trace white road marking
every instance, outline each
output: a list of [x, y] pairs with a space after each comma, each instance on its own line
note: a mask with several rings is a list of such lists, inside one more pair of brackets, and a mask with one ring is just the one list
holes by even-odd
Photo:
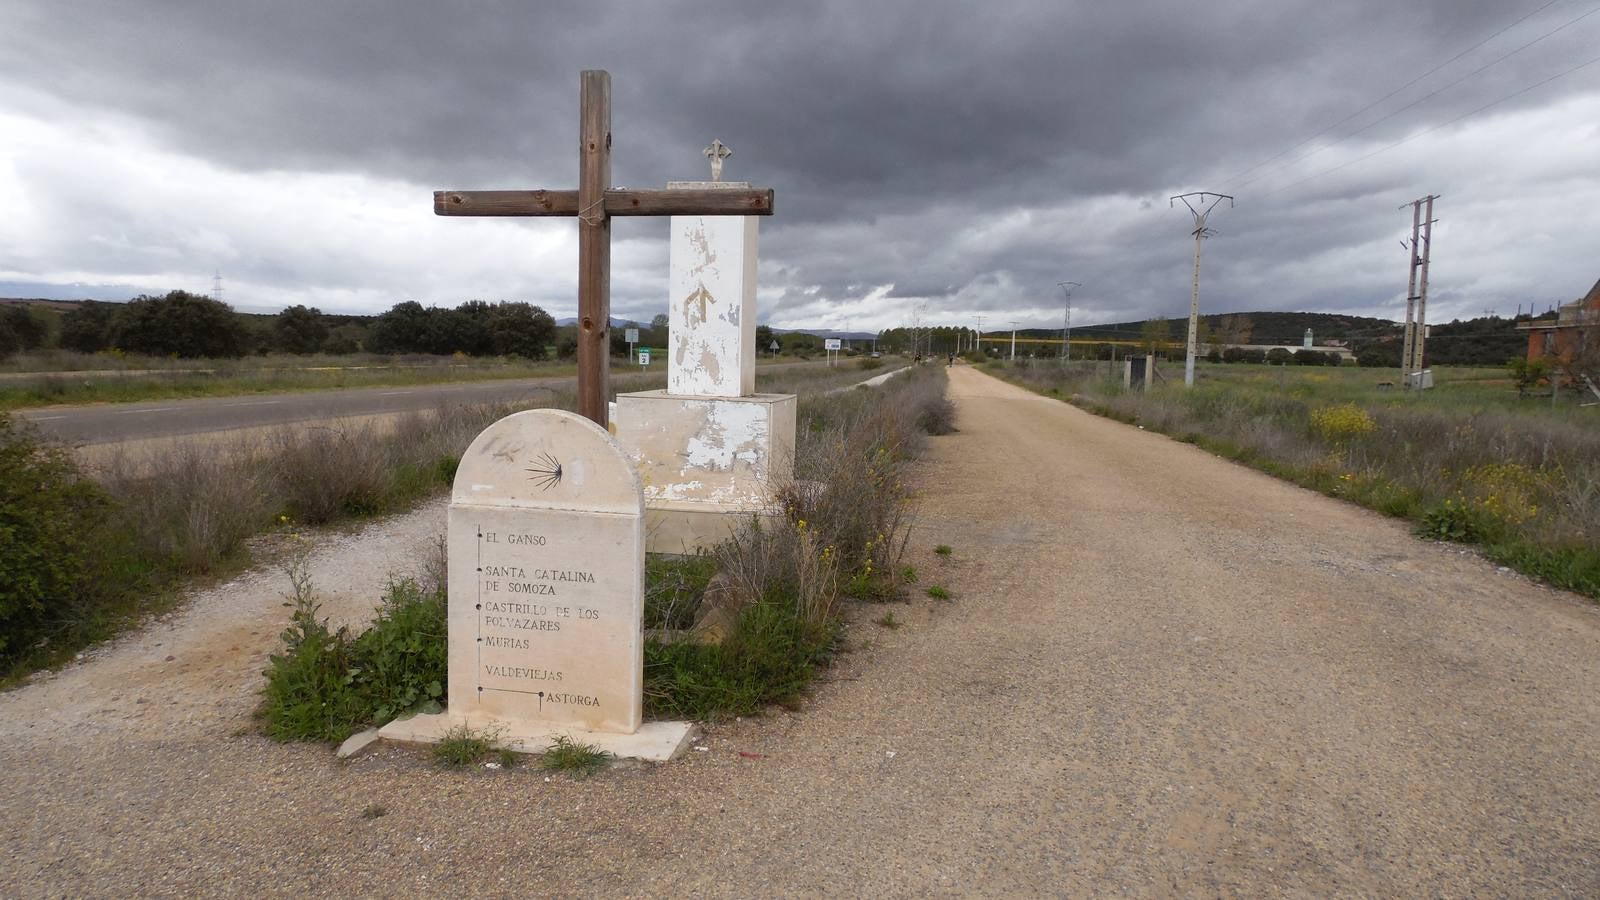
[[415, 392], [413, 391], [396, 391], [392, 392], [385, 392], [380, 394], [380, 396], [390, 396], [407, 395]]
[[127, 410], [120, 410], [115, 413], [121, 415], [133, 414], [150, 413], [164, 411], [169, 411], [177, 408], [175, 407], [160, 407], [158, 408], [137, 409]]
[[39, 416], [29, 417], [34, 421], [46, 421], [67, 418], [67, 416], [61, 415], [55, 416]]

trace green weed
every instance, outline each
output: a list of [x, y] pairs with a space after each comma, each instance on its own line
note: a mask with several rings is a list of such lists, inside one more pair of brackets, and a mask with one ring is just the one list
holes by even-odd
[[948, 590], [941, 586], [929, 586], [926, 591], [927, 596], [933, 599], [943, 601], [947, 601], [952, 599], [952, 595]]
[[556, 737], [554, 744], [540, 756], [539, 765], [545, 770], [565, 772], [579, 778], [587, 778], [607, 767], [614, 758], [612, 754], [590, 745], [574, 741], [564, 735]]
[[447, 768], [461, 768], [472, 765], [499, 750], [498, 744], [499, 734], [489, 730], [475, 730], [464, 724], [450, 728], [441, 739], [431, 747], [431, 753], [435, 761]]
[[904, 624], [894, 618], [893, 610], [887, 612], [881, 617], [875, 620], [875, 624], [890, 630], [896, 630]]
[[941, 544], [935, 547], [934, 552], [937, 555], [942, 558], [947, 559], [951, 557], [953, 553], [951, 546], [946, 544]]

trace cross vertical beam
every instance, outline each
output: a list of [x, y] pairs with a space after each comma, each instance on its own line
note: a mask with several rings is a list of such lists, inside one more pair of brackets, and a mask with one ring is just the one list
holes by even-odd
[[578, 378], [578, 405], [580, 413], [603, 427], [609, 423], [610, 218], [616, 216], [764, 216], [773, 214], [774, 190], [718, 185], [709, 189], [628, 190], [610, 188], [612, 140], [610, 75], [602, 70], [584, 70], [580, 82], [580, 182], [578, 190], [542, 190], [434, 191], [434, 213], [443, 216], [533, 217], [575, 216], [579, 219]]
[[605, 428], [609, 422], [609, 331], [610, 221], [605, 206], [605, 192], [611, 185], [611, 86], [609, 73], [602, 70], [583, 70], [581, 77], [580, 100], [580, 174], [578, 194], [579, 243], [578, 326], [578, 413]]

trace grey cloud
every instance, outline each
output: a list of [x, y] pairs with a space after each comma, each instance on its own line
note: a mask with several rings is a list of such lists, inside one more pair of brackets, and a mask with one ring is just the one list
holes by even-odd
[[[615, 182], [642, 187], [703, 172], [702, 145], [718, 136], [736, 150], [727, 175], [778, 188], [779, 215], [762, 227], [762, 251], [781, 315], [820, 315], [835, 307], [863, 315], [862, 296], [893, 283], [882, 305], [905, 312], [908, 298], [930, 299], [953, 312], [966, 302], [1051, 307], [1059, 279], [1084, 281], [1084, 302], [1132, 316], [1186, 308], [1189, 253], [1184, 216], [1167, 208], [1166, 193], [1249, 182], [1207, 249], [1207, 299], [1241, 308], [1376, 309], [1390, 298], [1404, 267], [1374, 250], [1404, 226], [1395, 204], [1432, 187], [1419, 167], [1359, 166], [1296, 191], [1269, 192], [1346, 157], [1341, 147], [1320, 152], [1287, 175], [1277, 163], [1240, 174], [1508, 22], [1521, 11], [1444, 0], [1305, 4], [1085, 2], [788, 3], [759, 11], [748, 2], [510, 4], [498, 9], [426, 4], [49, 2], [12, 9], [13, 50], [0, 59], [0, 86], [43, 106], [133, 118], [175, 149], [242, 171], [346, 172], [437, 187], [567, 187], [576, 181], [577, 70], [603, 66], [614, 73]], [[1556, 71], [1597, 35], [1596, 20], [1579, 25], [1346, 146], [1373, 147], [1472, 109]], [[1333, 133], [1334, 138], [1571, 16], [1557, 7], [1393, 102]], [[617, 312], [643, 316], [663, 302], [641, 279], [618, 279]], [[1594, 87], [1593, 79], [1555, 85], [1495, 110], [1536, 109]], [[293, 284], [296, 270], [319, 271], [328, 260], [263, 262], [257, 275]], [[660, 230], [630, 223], [617, 232], [649, 244]], [[40, 176], [46, 191], [70, 191], [60, 173]], [[1010, 215], [1036, 218], [1033, 229], [1004, 229]], [[1291, 263], [1322, 260], [1314, 279]], [[157, 237], [150, 220], [129, 227]]]

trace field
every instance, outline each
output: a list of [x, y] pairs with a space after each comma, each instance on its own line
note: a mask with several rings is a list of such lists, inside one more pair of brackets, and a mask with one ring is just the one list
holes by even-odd
[[[1054, 361], [990, 365], [997, 375], [1095, 412], [1162, 432], [1309, 487], [1411, 521], [1423, 536], [1478, 545], [1489, 558], [1548, 583], [1600, 598], [1600, 406], [1581, 405], [1594, 398], [1569, 390], [1552, 402], [1548, 392], [1521, 398], [1503, 369], [1437, 368], [1435, 389], [1418, 393], [1379, 388], [1381, 382], [1398, 382], [1398, 371], [1377, 369], [1201, 364], [1195, 390], [1182, 387], [1182, 363], [1166, 363], [1153, 391], [1126, 392], [1105, 363], [1081, 362], [1069, 370]], [[1173, 490], [1182, 490], [1181, 478], [1173, 472]]]

